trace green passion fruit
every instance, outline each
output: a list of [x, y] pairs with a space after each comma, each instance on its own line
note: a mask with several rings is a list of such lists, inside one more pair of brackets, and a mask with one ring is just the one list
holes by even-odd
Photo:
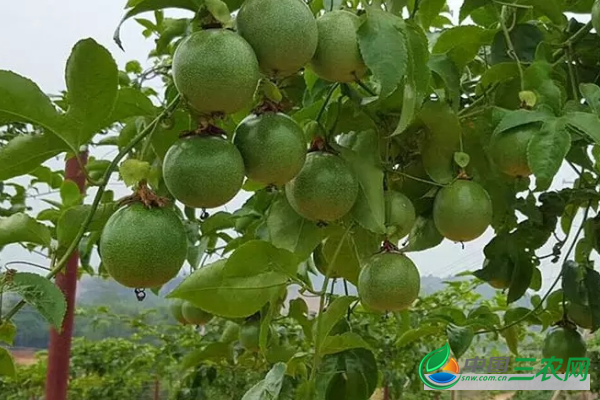
[[563, 360], [559, 372], [565, 373], [569, 358], [585, 357], [587, 350], [587, 346], [580, 333], [575, 329], [564, 327], [553, 327], [548, 333], [544, 341], [542, 352], [544, 358], [549, 358], [554, 357]]
[[236, 20], [238, 33], [251, 45], [255, 52], [259, 62], [261, 70], [271, 77], [284, 77], [294, 74], [310, 61], [316, 50], [318, 38], [317, 23], [309, 7], [301, 0], [245, 0], [239, 11]]
[[183, 315], [182, 308], [184, 301], [185, 300], [178, 299], [174, 299], [169, 302], [169, 309], [172, 315], [175, 319], [177, 321], [181, 324], [185, 325], [189, 322], [185, 319]]
[[211, 321], [213, 317], [213, 315], [195, 306], [191, 303], [189, 301], [185, 301], [182, 306], [182, 315], [185, 320], [190, 324], [197, 325], [204, 325]]
[[416, 213], [415, 208], [410, 199], [400, 192], [392, 190], [385, 191], [386, 227], [389, 240], [396, 243], [409, 234], [416, 220]]
[[115, 281], [127, 287], [134, 288], [149, 288], [160, 287], [175, 277], [181, 268], [187, 256], [187, 236], [183, 223], [176, 213], [170, 207], [147, 207], [141, 203], [134, 203], [118, 209], [108, 220], [101, 234], [99, 252], [103, 265]]
[[282, 113], [269, 112], [259, 115], [251, 115], [245, 118], [236, 128], [233, 140], [234, 145], [238, 148], [244, 161], [246, 176], [255, 181], [267, 185], [283, 185], [295, 177], [302, 168], [306, 159], [307, 149], [305, 138], [302, 129], [293, 119]]
[[433, 212], [433, 217], [435, 225], [438, 230], [445, 238], [459, 242], [465, 242], [473, 240], [482, 235], [487, 229], [491, 223], [493, 214], [492, 204], [490, 196], [482, 186], [475, 182], [467, 180], [460, 179], [443, 188], [438, 192], [434, 201]]
[[173, 56], [172, 71], [174, 84], [181, 95], [196, 112], [203, 114], [209, 114], [218, 113], [229, 114], [237, 112], [250, 104], [257, 87], [260, 77], [259, 64], [253, 49], [247, 41], [238, 34], [226, 29], [208, 29], [194, 32], [180, 43]]
[[528, 164], [527, 149], [530, 141], [534, 134], [539, 131], [539, 127], [535, 124], [515, 128], [506, 132], [502, 132], [494, 136], [491, 141], [489, 151], [496, 168], [504, 174], [515, 177], [528, 177], [532, 172]]
[[358, 181], [353, 172], [345, 161], [338, 156], [326, 152], [316, 151], [308, 154], [304, 166], [296, 177], [286, 184], [285, 189], [286, 196], [293, 209], [308, 220], [329, 222], [334, 221], [344, 216], [350, 211], [357, 199], [359, 186]]
[[163, 163], [163, 176], [166, 186], [174, 197], [188, 207], [197, 208], [212, 208], [221, 206], [232, 200], [242, 187], [244, 178], [244, 161], [238, 149], [230, 142], [219, 136], [203, 135], [183, 138], [178, 141], [168, 150]]

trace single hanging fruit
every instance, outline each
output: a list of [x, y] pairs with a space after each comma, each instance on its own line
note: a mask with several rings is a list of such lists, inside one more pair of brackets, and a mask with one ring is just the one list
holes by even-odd
[[539, 127], [530, 124], [530, 125], [515, 128], [506, 132], [502, 132], [494, 136], [490, 143], [489, 153], [496, 167], [504, 174], [515, 177], [527, 177], [532, 173], [528, 163], [527, 150], [529, 142], [535, 133], [539, 132]]
[[361, 55], [358, 42], [357, 30], [361, 22], [358, 16], [348, 11], [342, 10], [327, 12], [317, 19], [318, 35], [318, 42], [316, 51], [310, 63], [310, 68], [320, 77], [325, 80], [335, 82], [352, 82], [363, 77], [367, 71], [367, 67], [364, 62]]
[[[543, 347], [542, 354], [544, 358], [549, 358], [553, 357], [564, 360], [563, 361], [558, 373], [565, 373], [569, 358], [585, 357], [587, 350], [586, 344], [582, 337], [576, 329], [565, 327], [555, 327], [550, 330], [546, 336]], [[555, 363], [556, 367], [559, 363]]]
[[182, 222], [178, 216], [170, 207], [147, 207], [140, 203], [134, 203], [119, 209], [109, 218], [101, 234], [99, 252], [103, 265], [115, 281], [127, 287], [134, 288], [151, 288], [160, 287], [175, 277], [181, 268], [187, 256], [187, 236]]
[[433, 217], [435, 225], [438, 230], [445, 238], [459, 242], [465, 242], [473, 240], [482, 235], [487, 229], [491, 223], [493, 214], [492, 203], [488, 193], [482, 186], [475, 182], [467, 180], [460, 179], [443, 188], [438, 192], [434, 201], [433, 212]]
[[294, 210], [309, 220], [329, 222], [334, 221], [344, 216], [350, 211], [357, 199], [359, 186], [357, 179], [351, 169], [343, 159], [327, 152], [316, 151], [308, 153], [304, 166], [296, 177], [286, 184], [285, 189], [287, 199]]
[[385, 191], [386, 223], [387, 233], [389, 240], [394, 243], [398, 243], [403, 238], [409, 234], [416, 220], [416, 212], [414, 206], [409, 198], [400, 192], [392, 190]]
[[182, 307], [182, 315], [185, 320], [190, 324], [197, 325], [204, 325], [211, 321], [213, 315], [195, 306], [188, 301], [184, 301]]
[[188, 207], [199, 208], [212, 208], [221, 206], [232, 200], [242, 187], [244, 176], [244, 164], [241, 154], [233, 144], [222, 137], [209, 135], [202, 135], [183, 138], [178, 141], [168, 150], [163, 163], [163, 176], [165, 184], [174, 197]]
[[318, 38], [317, 23], [309, 7], [301, 0], [246, 0], [240, 9], [236, 19], [238, 32], [254, 49], [262, 71], [271, 77], [286, 77], [295, 73], [310, 61], [316, 50]]
[[259, 115], [250, 115], [241, 122], [236, 129], [233, 142], [240, 152], [244, 161], [246, 176], [255, 181], [267, 185], [283, 185], [296, 176], [304, 164], [307, 152], [307, 146], [302, 128], [291, 118], [282, 113], [269, 112]]
[[409, 308], [419, 295], [420, 287], [420, 274], [412, 260], [402, 253], [386, 250], [373, 256], [366, 262], [360, 273], [358, 281], [358, 293], [362, 303], [368, 308], [377, 311], [401, 311]]
[[252, 47], [238, 34], [226, 29], [209, 29], [195, 32], [183, 40], [177, 48], [173, 57], [172, 67], [173, 81], [179, 92], [192, 108], [199, 113], [204, 114], [220, 113], [229, 114], [237, 112], [250, 104], [257, 87], [260, 76], [258, 61]]

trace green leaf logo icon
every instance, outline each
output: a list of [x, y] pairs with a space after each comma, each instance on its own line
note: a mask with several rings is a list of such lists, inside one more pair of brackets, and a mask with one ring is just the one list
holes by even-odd
[[429, 353], [424, 359], [427, 359], [426, 366], [426, 372], [430, 373], [440, 368], [445, 365], [449, 358], [450, 350], [449, 345], [446, 343], [444, 346]]

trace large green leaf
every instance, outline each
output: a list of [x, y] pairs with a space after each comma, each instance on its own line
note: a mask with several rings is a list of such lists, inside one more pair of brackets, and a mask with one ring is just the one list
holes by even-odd
[[588, 267], [585, 271], [585, 277], [584, 279], [585, 287], [587, 290], [588, 295], [589, 307], [592, 312], [592, 327], [591, 331], [593, 332], [597, 331], [600, 327], [600, 299], [597, 295], [600, 289], [600, 274], [595, 270]]
[[583, 112], [574, 111], [563, 116], [562, 119], [568, 126], [572, 128], [591, 139], [596, 144], [600, 144], [600, 132], [598, 128], [600, 125], [600, 117], [594, 114]]
[[284, 249], [294, 253], [301, 259], [307, 258], [310, 254], [322, 240], [324, 234], [324, 230], [318, 227], [315, 223], [304, 218], [294, 211], [284, 195], [277, 198], [269, 210], [267, 218], [267, 226], [269, 233], [270, 240], [276, 247]]
[[426, 103], [419, 113], [419, 118], [428, 129], [423, 144], [421, 152], [424, 167], [428, 175], [436, 182], [443, 184], [449, 183], [454, 177], [454, 154], [460, 149], [459, 145], [462, 128], [457, 116], [447, 103], [439, 101], [435, 102], [431, 101]]
[[316, 393], [310, 398], [316, 400], [362, 400], [369, 399], [373, 394], [377, 387], [378, 377], [377, 362], [372, 352], [366, 349], [354, 349], [338, 353], [325, 356], [319, 368], [316, 381]]
[[460, 358], [469, 348], [474, 337], [474, 332], [472, 328], [468, 326], [464, 327], [457, 326], [453, 324], [449, 324], [447, 327], [448, 342], [456, 358]]
[[333, 354], [352, 349], [361, 348], [371, 349], [371, 347], [361, 336], [356, 333], [352, 332], [344, 332], [344, 333], [327, 337], [321, 348], [320, 353], [322, 355]]
[[18, 272], [9, 277], [4, 287], [5, 291], [15, 293], [22, 297], [25, 301], [37, 310], [56, 330], [61, 331], [63, 318], [66, 312], [67, 305], [63, 294], [56, 285], [44, 277], [33, 273]]
[[551, 107], [554, 113], [558, 115], [561, 111], [566, 98], [566, 93], [564, 87], [563, 88], [553, 79], [555, 78], [553, 65], [544, 61], [536, 61], [525, 70], [524, 75], [525, 90], [529, 90], [535, 92], [538, 104], [543, 104]]
[[133, 6], [129, 7], [113, 35], [113, 39], [122, 50], [123, 48], [120, 36], [120, 29], [123, 23], [130, 18], [145, 12], [171, 8], [177, 8], [187, 10], [195, 13], [203, 3], [203, 0], [143, 0], [133, 4]]
[[65, 135], [66, 141], [71, 144], [77, 150], [81, 144], [85, 144], [102, 128], [106, 127], [116, 103], [118, 91], [118, 69], [115, 61], [108, 50], [92, 39], [85, 39], [78, 42], [73, 48], [66, 65], [66, 78], [69, 106], [66, 116], [70, 130]]
[[157, 110], [150, 99], [139, 90], [134, 88], [125, 87], [119, 89], [115, 105], [109, 118], [107, 124], [111, 124], [115, 122], [123, 121], [130, 117], [145, 116], [151, 117], [155, 115]]
[[489, 43], [495, 31], [489, 30], [473, 25], [465, 25], [451, 28], [442, 32], [433, 47], [432, 52], [436, 54], [443, 53], [447, 53], [449, 57], [457, 66], [461, 71], [467, 63], [474, 59], [481, 46]]
[[11, 355], [7, 349], [0, 347], [0, 376], [4, 376], [15, 377], [16, 375], [16, 369], [14, 361]]
[[424, 29], [428, 30], [432, 23], [435, 18], [438, 17], [442, 10], [446, 4], [446, 0], [420, 0], [417, 15], [421, 24]]
[[600, 88], [596, 84], [590, 83], [583, 83], [578, 87], [581, 93], [586, 101], [587, 105], [593, 110], [596, 115], [600, 116]]
[[[335, 325], [345, 316], [350, 305], [358, 299], [353, 296], [343, 296], [337, 298], [328, 306], [326, 311], [321, 314], [317, 317], [317, 321], [314, 325], [314, 337], [316, 343], [318, 335], [320, 338], [318, 341], [322, 346], [325, 340], [330, 334]], [[317, 332], [317, 328], [320, 330]]]
[[0, 125], [13, 122], [29, 123], [57, 134], [60, 130], [60, 122], [59, 115], [49, 99], [34, 82], [13, 72], [4, 70], [0, 70]]
[[488, 4], [492, 3], [492, 0], [465, 0], [462, 5], [460, 9], [459, 16], [459, 23], [462, 23], [466, 18], [470, 16], [472, 12]]
[[[509, 33], [512, 42], [517, 56], [521, 62], [533, 62], [535, 58], [535, 53], [538, 45], [543, 39], [543, 33], [534, 24], [517, 24]], [[491, 64], [495, 65], [499, 63], [510, 62], [516, 62], [510, 55], [504, 33], [499, 30], [494, 37], [491, 49]]]
[[419, 216], [412, 228], [408, 238], [408, 244], [401, 250], [406, 252], [415, 251], [423, 251], [437, 246], [443, 241], [444, 237], [438, 231], [432, 218], [431, 217]]
[[397, 340], [395, 344], [398, 347], [403, 347], [417, 340], [440, 332], [441, 328], [439, 326], [429, 325], [424, 325], [414, 329], [410, 329], [402, 334]]
[[454, 106], [458, 108], [459, 104], [460, 92], [461, 92], [460, 83], [461, 74], [456, 65], [447, 55], [448, 54], [432, 54], [429, 59], [428, 64], [428, 68], [441, 80], [447, 92], [447, 96]]
[[496, 135], [516, 127], [536, 122], [543, 122], [554, 117], [546, 111], [530, 111], [522, 109], [517, 110], [511, 111], [506, 114], [495, 129], [493, 134]]
[[366, 16], [358, 30], [358, 40], [363, 59], [381, 86], [380, 97], [388, 97], [399, 85], [406, 73], [407, 69], [408, 55], [406, 43], [406, 39], [401, 30], [403, 23], [402, 19], [379, 8], [373, 7], [367, 7]]
[[12, 139], [4, 146], [0, 148], [0, 181], [5, 180], [32, 172], [46, 161], [69, 149], [67, 145], [59, 138], [50, 133], [46, 133], [41, 135], [20, 135]]
[[242, 400], [261, 400], [278, 399], [280, 394], [287, 367], [286, 363], [280, 362], [274, 365], [263, 380], [256, 384], [246, 392], [242, 398]]
[[240, 318], [252, 315], [261, 309], [283, 287], [289, 282], [289, 274], [271, 270], [270, 265], [258, 266], [260, 270], [254, 271], [255, 263], [241, 263], [235, 262], [231, 271], [227, 271], [226, 266], [227, 260], [223, 259], [199, 269], [187, 278], [166, 297], [171, 298], [179, 298], [190, 301], [195, 305], [213, 314], [228, 318]]
[[18, 213], [9, 217], [0, 219], [0, 247], [8, 244], [21, 242], [32, 243], [48, 247], [50, 244], [51, 238], [51, 234], [48, 227], [38, 222], [26, 214], [22, 213]]
[[321, 251], [324, 260], [329, 268], [342, 278], [346, 279], [352, 284], [356, 285], [360, 271], [361, 261], [357, 248], [355, 238], [351, 235], [346, 235], [335, 260], [333, 259], [339, 246], [341, 241], [344, 237], [345, 229], [341, 228], [334, 231], [330, 234], [324, 242]]
[[538, 11], [542, 14], [548, 17], [554, 24], [559, 25], [566, 25], [567, 19], [563, 12], [562, 5], [563, 7], [563, 1], [532, 0], [520, 0], [518, 4], [533, 6], [534, 10]]
[[539, 133], [533, 136], [529, 143], [527, 151], [528, 155], [528, 162], [536, 179], [537, 188], [540, 190], [545, 190], [549, 188], [565, 157], [568, 152], [571, 145], [571, 137], [564, 124], [560, 120], [554, 119], [544, 123]]
[[299, 262], [293, 253], [286, 250], [277, 248], [268, 242], [259, 240], [252, 240], [239, 247], [229, 258], [226, 263], [223, 276], [232, 278], [245, 277], [250, 277], [260, 273], [266, 273], [272, 271], [287, 275], [292, 277], [295, 276]]

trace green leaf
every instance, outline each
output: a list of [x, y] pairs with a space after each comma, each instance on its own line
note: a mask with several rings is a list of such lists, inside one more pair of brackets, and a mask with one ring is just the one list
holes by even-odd
[[552, 64], [544, 61], [536, 61], [525, 70], [524, 75], [525, 90], [533, 91], [538, 97], [538, 104], [544, 104], [552, 108], [555, 114], [560, 114], [566, 97], [565, 89], [560, 87], [553, 79], [555, 73]]
[[487, 69], [485, 71], [482, 75], [477, 87], [476, 93], [480, 95], [495, 84], [501, 83], [519, 77], [519, 72], [518, 65], [514, 62], [506, 62], [494, 65]]
[[597, 144], [600, 144], [600, 132], [597, 127], [600, 126], [600, 117], [594, 114], [574, 111], [566, 114], [561, 119], [570, 127], [588, 137]]
[[181, 370], [185, 370], [196, 367], [204, 361], [209, 360], [218, 362], [224, 360], [232, 360], [232, 348], [229, 343], [217, 342], [212, 342], [200, 349], [197, 349], [189, 353], [181, 360], [180, 365]]
[[38, 222], [26, 214], [22, 213], [16, 213], [7, 218], [0, 218], [0, 247], [12, 243], [24, 242], [38, 244], [46, 247], [50, 246], [51, 236], [50, 230], [44, 225]]
[[541, 111], [530, 111], [522, 109], [511, 111], [504, 116], [493, 132], [494, 135], [504, 132], [513, 128], [531, 123], [540, 122], [544, 122], [555, 118], [547, 112]]
[[15, 325], [9, 321], [5, 321], [0, 324], [0, 341], [12, 346], [14, 344], [14, 340], [16, 336], [17, 330]]
[[[314, 325], [315, 331], [313, 334], [315, 341], [323, 344], [325, 339], [330, 335], [330, 333], [337, 323], [345, 316], [350, 305], [358, 299], [353, 296], [342, 296], [337, 298], [328, 306], [326, 311], [321, 314], [317, 317], [317, 321]], [[321, 330], [317, 333], [317, 327]], [[317, 336], [321, 336], [319, 340], [317, 340]]]
[[522, 251], [510, 255], [515, 267], [513, 271], [510, 285], [507, 296], [507, 303], [510, 304], [520, 299], [526, 292], [530, 285], [535, 267], [534, 266], [530, 255]]
[[230, 12], [228, 8], [227, 4], [220, 0], [205, 0], [205, 5], [211, 14], [215, 19], [223, 24], [229, 24], [232, 20]]
[[462, 5], [460, 9], [459, 16], [459, 23], [462, 23], [466, 18], [470, 16], [472, 12], [486, 5], [491, 3], [491, 0], [465, 0]]
[[123, 47], [120, 38], [120, 29], [123, 23], [128, 19], [145, 12], [171, 8], [177, 8], [187, 10], [193, 12], [197, 12], [202, 2], [199, 0], [141, 0], [130, 7], [120, 22], [112, 38], [123, 51]]
[[449, 324], [446, 329], [448, 337], [448, 340], [450, 347], [456, 358], [460, 358], [467, 351], [471, 344], [474, 337], [474, 333], [472, 327], [463, 327], [457, 326], [453, 324]]
[[425, 97], [429, 94], [430, 88], [431, 73], [428, 67], [429, 58], [428, 43], [425, 33], [419, 26], [409, 20], [404, 26], [403, 32], [407, 39], [407, 44], [409, 48], [407, 70], [407, 78], [404, 85], [404, 89], [401, 115], [397, 126], [391, 136], [393, 136], [403, 133], [413, 121], [417, 111], [421, 106]]
[[60, 194], [63, 205], [66, 208], [76, 205], [80, 203], [82, 199], [82, 194], [80, 193], [78, 185], [74, 182], [69, 180], [65, 180], [62, 184], [60, 190]]
[[420, 0], [419, 6], [417, 14], [423, 28], [428, 30], [432, 23], [435, 17], [439, 15], [446, 4], [446, 0]]
[[60, 120], [59, 115], [49, 99], [33, 81], [9, 71], [0, 70], [0, 125], [15, 122], [30, 123], [34, 125], [45, 129], [56, 134], [60, 131]]
[[587, 104], [596, 114], [600, 116], [600, 87], [592, 83], [583, 83], [579, 85], [579, 89]]
[[[535, 53], [539, 44], [543, 39], [543, 33], [534, 24], [517, 24], [510, 30], [509, 35], [513, 44], [516, 54], [520, 61], [526, 63], [532, 63], [535, 59]], [[494, 37], [491, 49], [491, 65], [507, 62], [516, 62], [510, 55], [504, 33], [499, 30]]]
[[1, 148], [0, 146], [0, 165], [3, 165], [0, 169], [0, 181], [5, 180], [32, 172], [43, 163], [68, 149], [67, 145], [59, 138], [49, 133], [39, 135], [21, 135], [14, 138]]
[[119, 171], [122, 179], [127, 186], [133, 186], [137, 185], [140, 181], [148, 179], [151, 170], [151, 166], [149, 162], [145, 161], [141, 161], [136, 159], [130, 158], [123, 162], [119, 167]]
[[467, 63], [474, 59], [481, 46], [489, 43], [495, 31], [489, 30], [473, 25], [464, 25], [447, 29], [440, 34], [431, 52], [435, 54], [446, 53], [451, 60], [455, 63], [459, 70], [463, 69]]
[[461, 74], [456, 65], [448, 56], [447, 54], [432, 54], [429, 59], [428, 64], [428, 68], [438, 76], [442, 81], [447, 92], [447, 96], [455, 107], [459, 107], [459, 100], [461, 92], [460, 83]]
[[406, 252], [426, 250], [437, 246], [442, 242], [444, 238], [438, 231], [432, 218], [430, 217], [419, 216], [412, 228], [408, 238], [408, 244], [401, 250]]
[[260, 81], [259, 88], [260, 92], [264, 94], [268, 99], [277, 103], [281, 102], [283, 97], [281, 92], [278, 87], [274, 83], [267, 79], [263, 79]]
[[430, 325], [428, 326], [421, 326], [415, 329], [410, 329], [402, 334], [397, 340], [395, 344], [397, 347], [401, 348], [419, 339], [438, 333], [441, 329], [437, 326]]
[[[322, 255], [329, 268], [342, 278], [346, 279], [351, 283], [355, 285], [357, 284], [361, 266], [361, 260], [358, 253], [357, 242], [353, 235], [347, 235], [335, 260], [333, 259], [346, 230], [342, 228], [334, 231], [330, 234], [324, 242], [321, 248]], [[332, 260], [336, 262], [331, 266]]]
[[587, 290], [588, 294], [589, 307], [592, 312], [592, 327], [591, 331], [593, 332], [597, 331], [600, 327], [600, 299], [597, 295], [600, 289], [600, 274], [596, 271], [588, 267], [585, 271], [585, 286]]
[[313, 400], [332, 400], [336, 399], [353, 400], [363, 400], [371, 398], [377, 387], [378, 377], [377, 362], [372, 352], [366, 349], [355, 349], [325, 356], [319, 367], [315, 384], [316, 392], [313, 396], [309, 396]]
[[11, 355], [7, 349], [0, 347], [0, 376], [4, 376], [15, 377], [16, 375], [16, 369], [14, 361]]
[[63, 318], [66, 312], [67, 305], [63, 294], [56, 285], [44, 277], [33, 273], [17, 272], [8, 281], [5, 286], [5, 291], [15, 293], [21, 296], [24, 300], [38, 311], [57, 331], [61, 331]]
[[[61, 215], [57, 223], [56, 233], [59, 246], [59, 252], [65, 250], [75, 238], [85, 220], [92, 209], [91, 205], [78, 205], [65, 210]], [[86, 229], [86, 233], [88, 232], [101, 231], [111, 215], [116, 211], [118, 207], [117, 203], [106, 203], [98, 206], [90, 223]]]
[[346, 332], [339, 335], [330, 336], [326, 338], [321, 348], [320, 354], [323, 355], [338, 353], [347, 350], [351, 349], [362, 348], [371, 349], [371, 347], [361, 336], [356, 333], [352, 332]]
[[380, 98], [388, 97], [398, 86], [407, 72], [408, 54], [406, 44], [406, 39], [401, 30], [403, 23], [402, 19], [379, 8], [373, 7], [367, 7], [366, 16], [358, 30], [358, 39], [361, 53], [365, 63], [379, 82], [381, 86]]
[[108, 124], [125, 121], [127, 119], [133, 117], [144, 116], [151, 117], [156, 115], [156, 107], [153, 105], [151, 100], [139, 90], [130, 87], [119, 88], [115, 105], [113, 110], [108, 120]]
[[[226, 276], [226, 260], [219, 260], [214, 263], [198, 269], [187, 278], [166, 297], [169, 298], [180, 298], [188, 301], [210, 313], [227, 318], [242, 318], [252, 315], [261, 309], [289, 280], [289, 275], [271, 270], [252, 271], [253, 264], [245, 268], [246, 276]], [[245, 271], [236, 271], [240, 273]]]
[[294, 211], [284, 195], [280, 195], [274, 202], [269, 210], [266, 221], [271, 243], [277, 247], [292, 252], [302, 259], [306, 259], [322, 240], [324, 234], [324, 230], [320, 229], [316, 224], [304, 218]]
[[242, 398], [242, 400], [261, 400], [278, 399], [280, 394], [287, 367], [286, 363], [280, 362], [275, 364], [267, 374], [264, 380], [260, 381], [247, 391]]
[[288, 317], [295, 319], [299, 323], [303, 330], [304, 334], [309, 342], [312, 338], [312, 332], [313, 320], [308, 320], [309, 311], [308, 306], [305, 301], [301, 297], [290, 300], [289, 305], [289, 310]]
[[549, 188], [564, 159], [570, 148], [571, 144], [571, 137], [564, 124], [559, 120], [548, 120], [542, 127], [539, 133], [533, 136], [528, 145], [527, 151], [528, 157], [528, 162], [536, 179], [537, 190], [545, 190]]
[[430, 101], [424, 105], [419, 114], [420, 119], [428, 129], [425, 135], [421, 152], [423, 165], [428, 175], [437, 183], [446, 184], [450, 182], [454, 177], [454, 153], [459, 151], [460, 136], [462, 131], [461, 125], [457, 116], [447, 103], [439, 101], [435, 102]]
[[225, 277], [247, 277], [252, 276], [257, 273], [272, 271], [278, 272], [290, 276], [295, 276], [299, 262], [296, 258], [294, 254], [286, 250], [276, 248], [269, 242], [258, 240], [253, 240], [243, 244], [231, 255], [226, 263], [224, 273]]
[[567, 19], [563, 13], [562, 2], [542, 0], [521, 0], [520, 4], [533, 6], [535, 10], [540, 12], [544, 15], [548, 17], [551, 21], [557, 25], [566, 25]]
[[67, 62], [66, 71], [66, 81], [68, 93], [69, 108], [66, 117], [76, 130], [65, 133], [65, 139], [74, 149], [78, 149], [80, 145], [85, 144], [102, 128], [106, 127], [115, 105], [118, 91], [118, 69], [115, 61], [108, 50], [92, 39], [85, 39], [80, 41], [74, 46]]
[[507, 345], [512, 353], [517, 356], [519, 355], [518, 348], [518, 344], [519, 340], [518, 335], [517, 328], [516, 326], [512, 326], [508, 328], [501, 331], [501, 335], [505, 338]]
[[383, 193], [383, 182], [384, 174], [379, 166], [372, 162], [373, 156], [378, 148], [378, 144], [377, 137], [374, 131], [366, 131], [360, 133], [364, 140], [355, 142], [351, 148], [345, 147], [341, 148], [341, 157], [346, 160], [358, 179], [359, 187], [359, 193], [356, 201], [350, 213], [356, 222], [361, 226], [375, 233], [385, 234], [385, 205]]

